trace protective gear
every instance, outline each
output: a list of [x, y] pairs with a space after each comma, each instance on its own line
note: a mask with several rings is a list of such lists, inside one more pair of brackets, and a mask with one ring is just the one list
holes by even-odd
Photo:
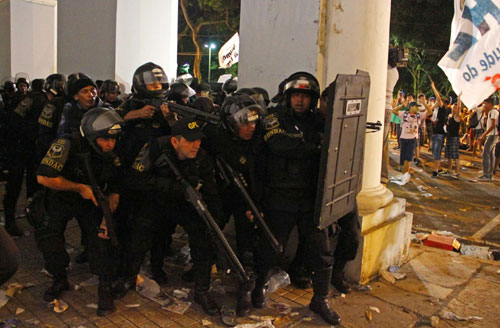
[[44, 88], [45, 92], [48, 93], [50, 92], [53, 96], [59, 96], [63, 95], [65, 85], [66, 81], [66, 76], [62, 74], [59, 74], [55, 73], [57, 74], [52, 74], [47, 77], [45, 81]]
[[230, 79], [225, 81], [222, 87], [222, 90], [228, 95], [232, 94], [233, 92], [237, 90], [237, 80], [232, 78]]
[[264, 109], [259, 105], [255, 99], [248, 95], [242, 93], [227, 97], [222, 105], [221, 114], [221, 118], [224, 126], [237, 136], [238, 132], [239, 126], [246, 124], [255, 123], [264, 115]]
[[44, 293], [43, 299], [48, 302], [50, 302], [54, 300], [55, 299], [59, 298], [63, 291], [65, 291], [69, 290], [69, 282], [68, 282], [66, 273], [64, 273], [59, 276], [55, 277], [52, 284]]
[[175, 81], [177, 83], [183, 83], [189, 86], [190, 86], [193, 80], [193, 76], [191, 74], [187, 73], [185, 74], [183, 74], [177, 77]]
[[[169, 87], [169, 80], [167, 76], [162, 67], [151, 62], [147, 62], [149, 63], [144, 64], [137, 68], [134, 74], [132, 88], [133, 92], [140, 98], [160, 98], [164, 97]], [[163, 88], [156, 90], [147, 90], [147, 84], [160, 83]]]
[[183, 83], [173, 83], [170, 87], [170, 89], [167, 94], [168, 100], [171, 100], [176, 102], [176, 103], [184, 105], [185, 103], [181, 100], [184, 98], [188, 98], [194, 95], [195, 94], [190, 87]]
[[20, 72], [15, 75], [15, 82], [17, 87], [19, 83], [25, 83], [28, 88], [29, 88], [30, 84], [30, 79], [28, 74], [23, 72]]
[[256, 91], [257, 93], [261, 95], [265, 102], [266, 106], [270, 103], [270, 100], [268, 92], [264, 88], [258, 87], [253, 87], [252, 89]]
[[93, 80], [90, 77], [83, 73], [73, 73], [68, 76], [68, 77], [67, 81], [65, 85], [65, 92], [66, 96], [72, 99], [75, 94], [83, 88], [87, 86], [94, 86], [97, 90], [97, 87]]
[[307, 94], [311, 96], [311, 100], [310, 109], [313, 110], [317, 107], [317, 103], [320, 95], [319, 82], [314, 76], [309, 73], [305, 72], [298, 72], [289, 76], [286, 80], [283, 90], [286, 101], [287, 107], [290, 107], [291, 94], [296, 93], [303, 93]]
[[97, 107], [86, 112], [83, 116], [80, 127], [80, 132], [82, 136], [86, 138], [91, 145], [99, 155], [105, 155], [100, 146], [96, 144], [96, 138], [100, 137], [103, 138], [116, 138], [120, 137], [124, 123], [123, 119], [114, 111], [101, 107]]
[[104, 93], [109, 92], [109, 93], [114, 92], [118, 94], [120, 94], [120, 89], [119, 85], [116, 81], [108, 79], [103, 82], [100, 88], [100, 96], [103, 100], [104, 98]]
[[16, 91], [14, 82], [8, 80], [3, 83], [3, 89], [5, 92], [14, 93]]
[[330, 279], [332, 271], [332, 267], [326, 267], [328, 268], [321, 269], [314, 272], [312, 278], [314, 295], [309, 306], [310, 310], [318, 314], [328, 323], [332, 325], [340, 325], [341, 320], [339, 316], [335, 311], [330, 308], [328, 300], [328, 296]]
[[251, 279], [246, 283], [241, 283], [238, 293], [237, 305], [236, 312], [238, 316], [243, 317], [248, 316], [252, 308], [252, 292], [255, 287], [255, 279]]
[[33, 92], [41, 92], [43, 91], [44, 83], [45, 83], [44, 79], [35, 79], [32, 81], [31, 90]]
[[261, 113], [266, 114], [267, 114], [267, 105], [265, 99], [262, 95], [262, 94], [256, 91], [255, 89], [251, 88], [242, 88], [235, 91], [233, 95], [238, 95], [245, 94], [253, 98], [262, 108], [263, 112]]
[[269, 280], [272, 275], [272, 270], [267, 270], [267, 271], [259, 273], [255, 283], [255, 287], [252, 292], [251, 295], [252, 300], [252, 304], [254, 308], [260, 309], [265, 307], [267, 302], [267, 291], [269, 283]]
[[97, 315], [102, 317], [110, 314], [114, 312], [115, 310], [112, 291], [112, 276], [104, 275], [99, 275], [98, 298], [98, 302]]
[[344, 269], [347, 262], [348, 261], [342, 260], [335, 260], [331, 280], [331, 284], [341, 293], [346, 294], [350, 293], [350, 287], [346, 282], [344, 278]]

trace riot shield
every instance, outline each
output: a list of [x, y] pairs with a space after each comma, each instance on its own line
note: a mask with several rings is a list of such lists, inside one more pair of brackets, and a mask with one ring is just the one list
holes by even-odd
[[334, 223], [339, 219], [354, 209], [356, 196], [361, 187], [366, 126], [366, 117], [370, 85], [370, 79], [367, 72], [358, 71], [356, 75], [337, 75], [336, 80], [327, 87], [327, 110], [318, 184], [315, 211], [315, 218], [318, 228], [322, 229]]

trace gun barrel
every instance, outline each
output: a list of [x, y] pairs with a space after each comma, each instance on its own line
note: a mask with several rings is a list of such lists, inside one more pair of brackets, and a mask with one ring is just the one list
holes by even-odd
[[190, 115], [195, 116], [196, 119], [200, 120], [217, 125], [218, 123], [219, 125], [220, 120], [219, 116], [186, 106], [180, 105], [176, 103], [168, 102], [167, 104], [169, 108], [169, 109], [182, 115]]

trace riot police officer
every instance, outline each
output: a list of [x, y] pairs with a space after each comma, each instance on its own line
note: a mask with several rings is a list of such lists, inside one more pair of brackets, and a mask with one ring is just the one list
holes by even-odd
[[[3, 201], [5, 214], [6, 229], [12, 236], [21, 236], [22, 232], [15, 222], [15, 214], [16, 204], [21, 191], [22, 184], [25, 171], [26, 171], [26, 193], [28, 199], [32, 197], [38, 186], [35, 173], [37, 165], [36, 141], [38, 137], [38, 126], [37, 121], [42, 109], [46, 104], [48, 100], [44, 91], [38, 90], [35, 86], [34, 91], [29, 92], [16, 107], [10, 116], [7, 138], [8, 170], [6, 190]], [[24, 78], [18, 79], [19, 85], [26, 85]]]
[[[313, 217], [320, 158], [321, 134], [323, 130], [323, 121], [316, 110], [319, 95], [319, 85], [315, 77], [308, 73], [300, 72], [291, 75], [283, 86], [284, 104], [278, 105], [274, 112], [264, 119], [264, 149], [265, 159], [261, 162], [266, 167], [261, 181], [265, 182], [262, 201], [267, 224], [281, 244], [285, 245], [294, 226], [297, 225], [299, 235], [303, 236], [308, 250], [307, 264], [312, 270], [312, 280], [314, 295], [309, 306], [312, 311], [319, 314], [329, 324], [340, 324], [340, 318], [330, 307], [328, 301], [329, 286], [332, 273], [332, 259], [327, 230], [319, 230], [314, 223]], [[271, 270], [276, 263], [276, 259], [265, 240], [259, 239], [258, 276], [252, 298], [254, 307], [260, 308], [265, 306], [267, 285]]]
[[[169, 121], [174, 119], [166, 104], [166, 94], [169, 88], [169, 80], [162, 67], [150, 62], [137, 67], [133, 79], [133, 96], [116, 109], [126, 122], [125, 134], [122, 140], [123, 152], [129, 155], [123, 160], [126, 167], [130, 166], [144, 144], [155, 138], [171, 134]], [[167, 230], [160, 230], [153, 236], [156, 245], [151, 250], [151, 260], [153, 275], [153, 279], [161, 285], [166, 284], [167, 278], [163, 270], [163, 260], [166, 249], [165, 236], [169, 236], [175, 231], [175, 225], [166, 223], [163, 227]], [[129, 223], [133, 226], [134, 216], [142, 201], [137, 194], [131, 192], [122, 196], [125, 200], [119, 208], [117, 215], [122, 223], [122, 238], [128, 238], [130, 231]], [[124, 284], [131, 285], [129, 281]], [[124, 253], [129, 252], [125, 248]], [[121, 279], [126, 280], [127, 276]]]
[[131, 172], [127, 173], [125, 179], [128, 188], [143, 196], [138, 213], [132, 226], [132, 236], [130, 240], [128, 275], [133, 277], [139, 273], [145, 254], [152, 244], [152, 237], [165, 221], [170, 221], [183, 226], [189, 237], [189, 242], [193, 264], [195, 287], [195, 295], [194, 299], [209, 316], [218, 313], [218, 306], [212, 298], [209, 292], [210, 284], [210, 273], [215, 254], [215, 249], [206, 225], [199, 216], [192, 204], [186, 201], [183, 186], [171, 168], [161, 157], [167, 156], [174, 164], [186, 180], [199, 191], [213, 216], [220, 220], [222, 213], [222, 204], [218, 194], [215, 180], [213, 164], [204, 150], [200, 148], [201, 140], [204, 136], [200, 128], [199, 122], [186, 118], [178, 121], [172, 125], [172, 135], [156, 138], [145, 144], [141, 151], [133, 163]]
[[117, 82], [109, 79], [104, 81], [100, 87], [99, 91], [100, 93], [99, 95], [101, 99], [105, 102], [110, 104], [113, 108], [115, 108], [119, 107], [122, 102], [119, 98], [120, 92], [120, 88]]
[[[39, 158], [41, 160], [48, 150], [52, 142], [57, 137], [57, 130], [65, 103], [69, 102], [64, 93], [64, 88], [66, 81], [66, 77], [62, 74], [55, 73], [48, 76], [45, 81], [44, 90], [49, 101], [48, 102], [43, 109], [38, 118], [38, 138], [37, 142]], [[75, 75], [71, 74], [70, 79], [74, 79]]]
[[[75, 217], [82, 222], [89, 238], [89, 266], [92, 273], [99, 275], [98, 302], [97, 314], [102, 317], [114, 311], [111, 285], [117, 262], [117, 252], [112, 246], [107, 233], [107, 225], [101, 209], [98, 205], [91, 183], [90, 175], [94, 176], [103, 193], [108, 195], [110, 212], [114, 211], [118, 205], [121, 176], [120, 171], [121, 162], [114, 152], [117, 140], [121, 134], [123, 121], [115, 111], [100, 107], [88, 111], [83, 116], [81, 124], [81, 136], [66, 139], [57, 137], [42, 161], [37, 173], [38, 182], [48, 188], [43, 196], [36, 198], [42, 203], [45, 213], [38, 213], [39, 220], [35, 220], [35, 236], [38, 248], [43, 254], [46, 269], [54, 277], [53, 284], [44, 292], [44, 301], [51, 301], [69, 289], [66, 271], [69, 261], [69, 256], [64, 246], [64, 232], [68, 221]], [[98, 232], [99, 227], [104, 232]]]
[[[261, 144], [257, 129], [258, 124], [264, 112], [263, 108], [249, 95], [242, 93], [225, 98], [221, 112], [221, 119], [223, 123], [219, 128], [214, 139], [211, 143], [213, 156], [222, 158], [239, 176], [250, 194], [255, 194], [256, 176], [255, 172], [257, 157]], [[240, 193], [230, 181], [220, 181], [219, 188], [224, 205], [225, 223], [229, 220], [230, 215], [234, 216], [238, 257], [247, 272], [253, 277], [255, 269], [254, 257], [257, 237], [254, 225], [246, 218], [246, 213], [249, 209]], [[252, 307], [251, 294], [255, 281], [248, 283], [242, 284], [239, 289], [237, 305], [237, 315], [242, 316], [248, 315]]]

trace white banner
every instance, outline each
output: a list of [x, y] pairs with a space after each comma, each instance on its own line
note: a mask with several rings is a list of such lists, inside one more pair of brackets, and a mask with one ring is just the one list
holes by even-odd
[[239, 61], [239, 34], [235, 33], [231, 39], [224, 44], [221, 48], [218, 54], [219, 62], [219, 68], [228, 68]]
[[486, 98], [496, 91], [500, 85], [500, 47], [500, 0], [455, 0], [455, 9], [461, 10], [461, 13], [455, 15], [452, 28], [452, 40], [448, 51], [438, 64], [447, 76], [456, 94], [462, 93], [461, 99], [468, 108], [472, 108], [478, 105]]

